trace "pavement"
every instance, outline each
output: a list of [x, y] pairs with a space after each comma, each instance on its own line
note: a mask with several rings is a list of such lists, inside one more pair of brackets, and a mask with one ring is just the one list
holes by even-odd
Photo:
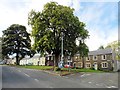
[[45, 71], [30, 69], [21, 68], [5, 66], [2, 66], [2, 88], [117, 88], [118, 86], [118, 73], [81, 73], [73, 74], [65, 76], [60, 76], [57, 74], [51, 71]]

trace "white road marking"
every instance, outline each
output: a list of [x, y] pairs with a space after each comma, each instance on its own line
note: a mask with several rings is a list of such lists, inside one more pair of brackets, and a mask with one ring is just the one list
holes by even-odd
[[89, 82], [87, 83], [91, 83], [93, 82]]
[[95, 84], [98, 86], [104, 86], [101, 84]]
[[33, 79], [38, 82], [40, 81], [37, 79]]
[[107, 88], [118, 88], [115, 86], [107, 86]]
[[81, 77], [88, 76], [92, 74], [84, 74], [79, 77]]
[[84, 74], [79, 77], [84, 77], [85, 75]]
[[27, 77], [30, 77], [28, 74], [24, 73]]

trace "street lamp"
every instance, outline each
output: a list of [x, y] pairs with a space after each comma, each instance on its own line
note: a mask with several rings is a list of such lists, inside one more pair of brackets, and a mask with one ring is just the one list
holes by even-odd
[[63, 56], [64, 58], [63, 51], [63, 30], [61, 33], [61, 61], [63, 64]]
[[59, 63], [58, 62], [58, 67], [61, 68], [63, 68], [63, 56], [64, 58], [63, 51], [63, 31], [61, 31], [61, 59]]

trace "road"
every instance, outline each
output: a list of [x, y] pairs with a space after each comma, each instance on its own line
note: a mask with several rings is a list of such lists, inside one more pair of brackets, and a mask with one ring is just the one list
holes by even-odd
[[2, 89], [2, 66], [0, 64], [0, 90]]
[[[110, 73], [107, 75], [108, 74], [100, 75], [100, 72], [99, 75], [93, 74], [80, 74], [65, 76], [60, 77], [62, 76], [60, 76], [49, 74], [46, 72], [41, 71], [37, 70], [28, 69], [13, 67], [6, 66], [2, 66], [2, 88], [116, 88], [118, 87], [117, 83], [118, 82], [114, 80], [118, 80], [117, 77], [118, 79], [117, 73], [111, 73], [113, 74]], [[107, 80], [108, 79], [107, 76], [111, 76], [113, 76], [109, 79], [109, 83]], [[103, 84], [103, 85], [101, 84], [102, 82]], [[101, 78], [104, 77], [103, 79]], [[113, 75], [114, 74], [114, 77]], [[100, 81], [97, 81], [98, 80]], [[104, 82], [106, 83], [103, 83]]]

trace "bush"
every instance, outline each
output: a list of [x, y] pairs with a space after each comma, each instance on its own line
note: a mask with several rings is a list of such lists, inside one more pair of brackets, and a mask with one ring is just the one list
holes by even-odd
[[95, 70], [95, 68], [91, 68], [91, 70]]
[[60, 68], [56, 68], [56, 71], [60, 71], [62, 69]]

